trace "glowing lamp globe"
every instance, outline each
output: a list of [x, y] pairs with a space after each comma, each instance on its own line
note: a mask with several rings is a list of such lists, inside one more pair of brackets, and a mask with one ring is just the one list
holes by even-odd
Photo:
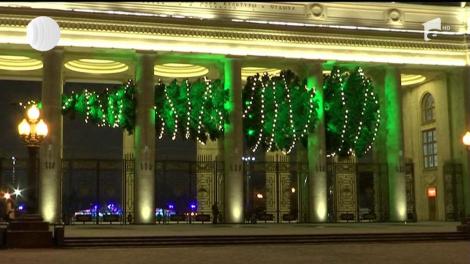
[[56, 21], [49, 17], [42, 16], [31, 20], [27, 27], [27, 41], [35, 50], [42, 51], [47, 51], [53, 49], [58, 43], [60, 39], [60, 30], [59, 26]]
[[48, 132], [48, 128], [44, 121], [41, 119], [38, 123], [36, 129], [36, 131], [39, 136], [43, 136], [43, 137], [47, 136]]
[[27, 111], [27, 115], [28, 119], [32, 122], [36, 122], [38, 120], [40, 113], [40, 112], [37, 106], [36, 105], [32, 105]]
[[462, 141], [464, 145], [469, 146], [470, 146], [470, 132], [467, 131], [465, 135], [463, 136]]
[[22, 136], [26, 136], [30, 134], [31, 130], [31, 128], [29, 124], [26, 119], [23, 119], [21, 123], [18, 126], [18, 133]]

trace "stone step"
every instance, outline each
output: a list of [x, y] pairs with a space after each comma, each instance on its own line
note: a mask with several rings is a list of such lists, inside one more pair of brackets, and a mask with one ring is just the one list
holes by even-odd
[[12, 221], [8, 226], [8, 230], [13, 230], [11, 231], [17, 230], [21, 230], [25, 231], [30, 230], [45, 231], [49, 231], [49, 223], [40, 221], [24, 221], [26, 222], [18, 221]]
[[470, 224], [465, 224], [467, 225], [461, 225], [457, 226], [457, 231], [466, 233], [470, 233]]
[[375, 242], [433, 241], [453, 241], [470, 240], [470, 234], [455, 232], [448, 232], [444, 233], [387, 233], [377, 234], [373, 233], [369, 234], [338, 234], [316, 235], [275, 235], [241, 236], [212, 236], [156, 237], [72, 237], [64, 239], [64, 247], [117, 247], [122, 246], [126, 247], [143, 246], [200, 245], [245, 244], [292, 244], [315, 243], [355, 243], [362, 242], [366, 243]]
[[17, 218], [11, 221], [37, 221], [42, 222], [43, 220], [43, 218], [38, 214], [24, 214], [17, 216]]
[[46, 248], [53, 247], [52, 231], [19, 231], [7, 230], [6, 235], [6, 248]]

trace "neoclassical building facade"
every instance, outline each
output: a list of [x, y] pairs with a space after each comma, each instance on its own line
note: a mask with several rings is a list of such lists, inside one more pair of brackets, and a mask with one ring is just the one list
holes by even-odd
[[[137, 94], [136, 127], [132, 136], [123, 131], [123, 156], [131, 154], [135, 157], [134, 211], [136, 223], [151, 223], [155, 216], [155, 127], [153, 122], [154, 88], [158, 79], [185, 77], [178, 65], [192, 65], [191, 71], [223, 80], [233, 106], [229, 113], [230, 126], [225, 127], [223, 140], [198, 147], [198, 153], [204, 156], [222, 156], [224, 161], [220, 195], [221, 209], [227, 223], [242, 223], [244, 218], [242, 90], [249, 73], [290, 69], [309, 80], [321, 94], [323, 78], [336, 65], [348, 67], [361, 66], [374, 83], [380, 100], [382, 120], [371, 158], [376, 162], [386, 164], [386, 176], [377, 183], [387, 196], [383, 221], [428, 220], [455, 220], [470, 213], [469, 153], [461, 141], [463, 134], [470, 129], [470, 82], [468, 35], [470, 28], [470, 7], [438, 6], [399, 3], [291, 2], [122, 2], [44, 3], [2, 2], [0, 6], [0, 77], [5, 79], [42, 81], [41, 99], [50, 134], [41, 147], [40, 196], [40, 212], [47, 221], [55, 222], [61, 218], [61, 166], [63, 142], [61, 99], [64, 82], [86, 82], [119, 83], [131, 79], [136, 80]], [[328, 222], [329, 202], [328, 175], [323, 121], [319, 120], [316, 132], [309, 136], [309, 147], [299, 151], [309, 166], [305, 181], [297, 179], [297, 188], [305, 195], [299, 196], [299, 220], [307, 222]], [[61, 38], [57, 47], [49, 52], [34, 51], [26, 42], [26, 27], [30, 20], [39, 16], [48, 16], [57, 21], [61, 29]], [[439, 17], [442, 28], [426, 35], [423, 24]], [[342, 175], [349, 176], [348, 168], [343, 166]], [[337, 177], [337, 193], [342, 184]], [[266, 160], [273, 159], [273, 154], [267, 154]]]

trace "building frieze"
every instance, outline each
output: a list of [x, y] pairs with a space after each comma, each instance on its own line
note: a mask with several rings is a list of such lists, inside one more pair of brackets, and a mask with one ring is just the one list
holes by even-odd
[[[132, 24], [125, 22], [111, 22], [102, 20], [98, 21], [87, 20], [83, 21], [71, 19], [57, 18], [57, 20], [63, 30], [114, 33], [122, 33], [144, 35], [169, 36], [195, 38], [229, 40], [256, 41], [267, 41], [289, 43], [308, 44], [331, 45], [342, 47], [371, 47], [401, 49], [431, 50], [448, 51], [465, 51], [467, 47], [463, 44], [462, 39], [453, 42], [436, 40], [434, 41], [426, 42], [421, 39], [413, 40], [402, 38], [379, 37], [363, 36], [359, 37], [355, 34], [341, 34], [323, 33], [318, 31], [314, 31], [309, 33], [304, 31], [298, 32], [291, 30], [263, 30], [255, 29], [247, 30], [231, 27], [195, 26], [189, 27], [185, 25], [173, 24], [140, 23]], [[1, 15], [0, 24], [3, 27], [8, 27], [20, 29], [24, 29], [29, 22], [31, 18], [16, 16]]]

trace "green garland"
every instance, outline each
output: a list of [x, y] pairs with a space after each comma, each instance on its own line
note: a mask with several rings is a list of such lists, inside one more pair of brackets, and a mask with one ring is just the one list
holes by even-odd
[[173, 140], [179, 135], [187, 139], [193, 139], [205, 144], [209, 136], [212, 141], [223, 136], [224, 123], [228, 123], [228, 115], [224, 108], [224, 104], [228, 99], [228, 91], [223, 90], [223, 83], [219, 80], [211, 81], [204, 77], [192, 83], [187, 80], [182, 81], [179, 85], [176, 79], [167, 85], [160, 81], [155, 88], [155, 110], [156, 120], [155, 124], [158, 138], [161, 139], [165, 134], [170, 135]]
[[[280, 76], [258, 75], [248, 77], [243, 94], [243, 123], [245, 138], [249, 149], [254, 152], [261, 148], [270, 151], [282, 150], [286, 154], [291, 152], [299, 141], [306, 147], [308, 134], [312, 133], [316, 125], [318, 105], [314, 89], [307, 89], [306, 80], [300, 80], [291, 70], [281, 71]], [[324, 105], [326, 128], [326, 142], [328, 155], [353, 155], [362, 156], [370, 150], [378, 129], [380, 118], [379, 104], [371, 81], [364, 74], [362, 69], [358, 68], [351, 73], [343, 68], [335, 67], [329, 76], [325, 76], [324, 85]], [[155, 88], [155, 127], [158, 138], [168, 135], [174, 140], [179, 135], [187, 139], [196, 140], [204, 144], [208, 138], [214, 140], [223, 136], [224, 124], [228, 122], [228, 114], [224, 104], [228, 101], [229, 95], [221, 80], [211, 81], [204, 77], [192, 83], [186, 80], [179, 83], [175, 80], [167, 85], [159, 81]], [[100, 126], [119, 127], [132, 132], [135, 125], [135, 84], [131, 81], [115, 90], [107, 90], [100, 94], [87, 90], [62, 96], [62, 113], [74, 118], [76, 112], [85, 116], [85, 122], [92, 121]]]
[[261, 148], [271, 151], [281, 150], [287, 154], [293, 150], [297, 142], [301, 142], [305, 147], [307, 144], [307, 135], [314, 130], [317, 118], [316, 111], [318, 105], [315, 99], [315, 93], [314, 89], [307, 89], [305, 80], [302, 82], [292, 71], [287, 70], [281, 72], [279, 76], [270, 76], [265, 73], [262, 77], [258, 74], [247, 78], [247, 82], [243, 94], [243, 112], [244, 132], [249, 150], [254, 152]]
[[72, 92], [71, 95], [62, 94], [62, 111], [63, 115], [68, 115], [72, 118], [75, 118], [75, 112], [85, 117], [86, 124], [90, 121], [97, 124], [98, 126], [119, 127], [125, 129], [131, 133], [135, 125], [135, 108], [136, 104], [135, 95], [135, 85], [131, 79], [126, 84], [116, 89], [111, 90], [107, 89], [101, 93], [97, 93], [94, 91], [89, 91], [86, 89], [78, 93]]
[[358, 67], [354, 71], [350, 72], [343, 68], [338, 67], [334, 67], [330, 75], [326, 76], [324, 82], [324, 104], [326, 128], [326, 144], [329, 157], [330, 156], [338, 155], [343, 156], [354, 155], [361, 157], [370, 150], [375, 139], [380, 121], [380, 113], [378, 100], [374, 91], [374, 87], [370, 79], [364, 75], [362, 68]]

